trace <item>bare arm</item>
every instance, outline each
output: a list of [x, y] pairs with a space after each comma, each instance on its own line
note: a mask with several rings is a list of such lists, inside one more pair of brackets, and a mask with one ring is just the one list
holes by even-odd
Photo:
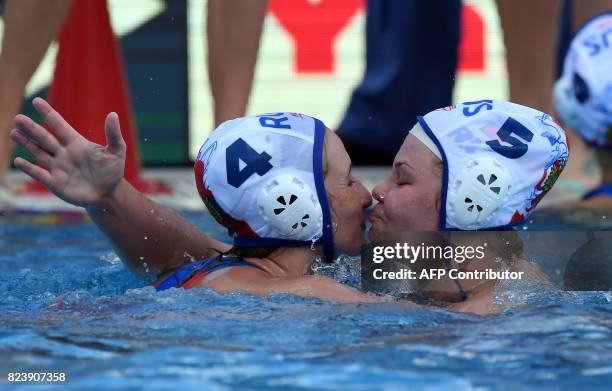
[[37, 98], [32, 103], [43, 119], [53, 130], [56, 137], [26, 116], [18, 115], [15, 119], [16, 128], [11, 133], [11, 138], [34, 156], [39, 166], [20, 158], [15, 159], [15, 165], [31, 177], [44, 185], [58, 197], [74, 205], [85, 207], [101, 230], [110, 238], [126, 266], [136, 273], [148, 269], [153, 274], [160, 274], [184, 263], [189, 257], [202, 258], [211, 254], [210, 247], [223, 251], [229, 247], [209, 238], [187, 221], [170, 210], [155, 203], [137, 191], [123, 179], [126, 149], [121, 133], [118, 116], [114, 113], [109, 114], [105, 123], [107, 146], [103, 147], [87, 140], [75, 130], [44, 100]]
[[120, 255], [125, 265], [136, 274], [141, 274], [148, 269], [148, 273], [158, 275], [180, 266], [188, 262], [192, 259], [204, 259], [215, 254], [211, 249], [222, 251], [229, 249], [228, 245], [210, 238], [193, 225], [170, 209], [151, 200], [135, 189], [124, 178], [108, 197], [104, 198], [99, 204], [86, 209], [96, 224], [112, 242], [116, 250]]
[[222, 293], [227, 293], [237, 291], [264, 296], [274, 293], [286, 293], [308, 297], [314, 297], [338, 303], [374, 303], [395, 301], [394, 297], [368, 295], [348, 286], [339, 283], [329, 278], [322, 276], [284, 277], [270, 277], [264, 274], [259, 270], [252, 268], [233, 268], [206, 280], [201, 287], [209, 288]]

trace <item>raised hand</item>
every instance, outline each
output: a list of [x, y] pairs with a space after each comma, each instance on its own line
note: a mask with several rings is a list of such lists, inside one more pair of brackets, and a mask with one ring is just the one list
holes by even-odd
[[35, 98], [33, 102], [34, 107], [55, 134], [57, 138], [43, 127], [37, 124], [27, 116], [19, 115], [14, 118], [17, 129], [12, 130], [10, 134], [11, 139], [33, 155], [40, 166], [19, 157], [15, 159], [15, 166], [46, 187], [58, 197], [74, 205], [85, 207], [92, 207], [102, 202], [106, 196], [110, 195], [123, 177], [126, 152], [126, 145], [121, 135], [118, 114], [109, 112], [104, 125], [108, 145], [104, 147], [87, 140], [74, 129], [43, 99]]

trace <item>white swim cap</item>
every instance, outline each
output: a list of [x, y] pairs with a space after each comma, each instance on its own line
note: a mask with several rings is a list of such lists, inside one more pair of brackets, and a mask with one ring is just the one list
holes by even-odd
[[470, 102], [433, 111], [418, 119], [424, 131], [433, 141], [441, 154], [444, 167], [442, 185], [442, 204], [440, 214], [440, 230], [459, 229], [463, 230], [500, 229], [523, 223], [538, 203], [552, 186], [562, 171], [568, 158], [569, 149], [565, 133], [549, 115], [527, 107], [508, 102], [489, 99]]
[[555, 107], [562, 122], [577, 132], [588, 144], [602, 148], [612, 148], [612, 13], [608, 12], [592, 19], [583, 25], [572, 40], [565, 58], [562, 75], [555, 85], [553, 91]]
[[323, 245], [326, 260], [332, 262], [334, 253], [331, 217], [324, 185], [323, 170], [323, 150], [325, 126], [320, 120], [297, 113], [272, 113], [256, 116], [244, 117], [225, 122], [212, 132], [199, 151], [195, 165], [196, 183], [201, 197], [216, 220], [227, 228], [237, 247], [274, 247], [310, 245], [315, 242]]

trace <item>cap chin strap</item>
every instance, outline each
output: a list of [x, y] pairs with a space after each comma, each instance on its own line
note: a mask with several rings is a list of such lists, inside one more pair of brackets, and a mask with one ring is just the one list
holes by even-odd
[[447, 215], [457, 228], [464, 230], [475, 230], [491, 226], [491, 220], [497, 210], [505, 205], [512, 182], [512, 178], [508, 170], [496, 159], [486, 156], [482, 156], [471, 160], [466, 163], [456, 179], [449, 186], [447, 202]]
[[257, 210], [267, 224], [279, 233], [283, 239], [309, 241], [318, 239], [321, 235], [323, 219], [321, 206], [312, 188], [294, 173], [286, 172], [269, 179], [260, 189], [257, 196]]

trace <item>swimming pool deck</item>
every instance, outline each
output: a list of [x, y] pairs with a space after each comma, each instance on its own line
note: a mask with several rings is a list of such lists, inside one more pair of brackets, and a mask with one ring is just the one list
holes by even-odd
[[[153, 200], [177, 210], [186, 211], [201, 211], [205, 208], [197, 192], [193, 178], [193, 170], [187, 166], [182, 168], [159, 168], [143, 170], [143, 177], [157, 179], [170, 186], [173, 190], [173, 194], [155, 195], [150, 196]], [[33, 212], [51, 212], [82, 211], [83, 209], [69, 204], [48, 193], [40, 194], [24, 194], [12, 196], [7, 200], [0, 199], [0, 211]], [[561, 177], [553, 189], [543, 200], [541, 205], [545, 205], [578, 198], [588, 190], [593, 184], [593, 178], [569, 179]], [[389, 167], [362, 166], [353, 168], [354, 175], [370, 190], [384, 179], [389, 172]], [[8, 175], [9, 183], [20, 184], [28, 179], [26, 175], [13, 169]]]

